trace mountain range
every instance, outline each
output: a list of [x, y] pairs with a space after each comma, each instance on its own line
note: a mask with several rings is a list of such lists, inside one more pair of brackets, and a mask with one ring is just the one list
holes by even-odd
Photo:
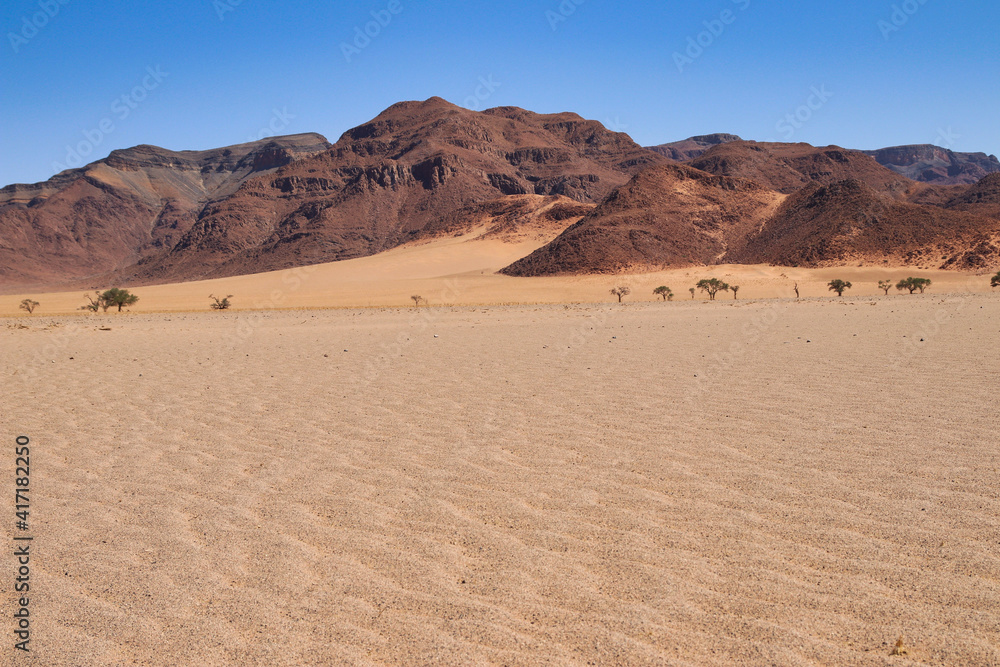
[[509, 106], [474, 112], [433, 97], [425, 102], [401, 102], [331, 143], [317, 133], [286, 136], [212, 150], [175, 152], [147, 145], [113, 152], [106, 158], [33, 185], [13, 184], [0, 190], [0, 286], [3, 290], [161, 283], [243, 274], [372, 255], [405, 243], [456, 232], [486, 215], [499, 221], [496, 234], [516, 235], [536, 224], [565, 227], [553, 241], [502, 270], [516, 276], [609, 272], [722, 263], [765, 263], [800, 266], [889, 263], [968, 270], [996, 267], [1000, 260], [1000, 161], [980, 153], [958, 153], [932, 146], [904, 146], [873, 151], [745, 141], [734, 135], [714, 134], [644, 149], [629, 137], [572, 113], [540, 114]]

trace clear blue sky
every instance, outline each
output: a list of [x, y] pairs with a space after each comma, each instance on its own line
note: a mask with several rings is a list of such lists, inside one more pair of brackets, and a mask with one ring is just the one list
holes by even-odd
[[[573, 111], [627, 133], [644, 146], [711, 132], [733, 132], [743, 137], [872, 148], [909, 143], [939, 143], [956, 150], [1000, 154], [997, 110], [1000, 106], [1000, 3], [977, 0], [847, 0], [809, 3], [753, 0], [614, 2], [607, 0], [555, 0], [492, 2], [469, 0], [278, 1], [270, 0], [177, 0], [157, 4], [116, 0], [5, 0], [0, 11], [0, 155], [0, 184], [45, 180], [72, 157], [68, 147], [90, 148], [84, 163], [103, 157], [113, 149], [148, 143], [176, 150], [209, 148], [244, 142], [274, 128], [283, 134], [316, 131], [335, 141], [343, 131], [368, 120], [396, 101], [440, 96], [460, 105], [481, 108], [511, 104], [540, 112]], [[376, 36], [345, 56], [344, 49], [373, 19], [372, 11], [388, 24], [367, 26]]]

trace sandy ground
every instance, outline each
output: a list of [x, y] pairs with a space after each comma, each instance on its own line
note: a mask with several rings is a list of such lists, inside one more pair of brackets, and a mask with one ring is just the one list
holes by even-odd
[[[1000, 295], [956, 293], [910, 297], [483, 307], [453, 307], [12, 318], [0, 320], [3, 437], [7, 442], [5, 511], [13, 512], [14, 437], [32, 438], [32, 655], [13, 656], [12, 593], [2, 597], [0, 658], [19, 665], [599, 664], [604, 665], [1000, 665], [1000, 455], [995, 390], [1000, 367]], [[909, 655], [888, 657], [901, 634]], [[7, 554], [0, 572], [12, 580], [13, 555]], [[13, 520], [0, 523], [10, 546]]]
[[[894, 283], [911, 275], [933, 279], [932, 292], [989, 292], [990, 272], [976, 274], [897, 267], [841, 267], [820, 269], [735, 265], [682, 269], [632, 275], [614, 275], [514, 278], [495, 273], [550, 240], [556, 231], [512, 243], [480, 238], [481, 228], [465, 235], [406, 245], [371, 257], [233, 278], [131, 288], [141, 298], [133, 312], [184, 312], [210, 310], [210, 293], [220, 297], [232, 294], [233, 310], [304, 308], [412, 306], [411, 295], [422, 295], [430, 305], [491, 305], [537, 303], [601, 303], [612, 299], [610, 288], [626, 284], [632, 291], [628, 301], [653, 301], [659, 298], [651, 291], [662, 284], [672, 288], [677, 300], [691, 300], [688, 290], [703, 278], [715, 277], [740, 287], [740, 299], [792, 297], [796, 282], [803, 297], [832, 295], [826, 284], [836, 277], [854, 284], [847, 296], [869, 296], [883, 293], [876, 285], [882, 279]], [[72, 314], [87, 302], [84, 289], [58, 293], [4, 294], [0, 288], [0, 316], [25, 314], [17, 306], [25, 297], [40, 302], [36, 315]], [[732, 293], [722, 293], [719, 298], [732, 300]], [[698, 291], [696, 299], [708, 298]]]

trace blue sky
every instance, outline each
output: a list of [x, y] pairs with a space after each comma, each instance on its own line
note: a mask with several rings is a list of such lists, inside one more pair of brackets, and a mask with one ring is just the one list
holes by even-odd
[[292, 3], [267, 0], [176, 0], [170, 3], [138, 3], [121, 0], [5, 0], [0, 11], [0, 184], [45, 180], [62, 167], [99, 159], [115, 149], [146, 143], [177, 150], [209, 148], [239, 143], [270, 133], [320, 132], [332, 140], [398, 101], [438, 96], [471, 108], [513, 105], [540, 112], [573, 111], [627, 133], [644, 146], [711, 132], [733, 132], [747, 139], [793, 141], [870, 148], [910, 143], [936, 143], [957, 150], [1000, 154], [996, 109], [1000, 106], [1000, 3], [968, 0], [849, 0], [809, 3], [751, 0], [620, 2], [593, 0], [479, 2], [472, 0], [390, 0]]

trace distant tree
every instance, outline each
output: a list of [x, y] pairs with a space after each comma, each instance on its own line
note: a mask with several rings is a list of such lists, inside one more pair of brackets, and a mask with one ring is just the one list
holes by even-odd
[[94, 297], [88, 294], [83, 295], [88, 299], [89, 303], [78, 308], [81, 310], [85, 310], [96, 313], [101, 309], [105, 313], [112, 304], [106, 300], [101, 293], [95, 291]]
[[909, 277], [899, 281], [896, 285], [897, 290], [908, 290], [911, 295], [918, 289], [922, 294], [931, 283], [931, 279]]
[[215, 310], [225, 310], [231, 308], [231, 303], [229, 300], [234, 296], [230, 294], [221, 299], [210, 294], [208, 298], [213, 299], [214, 303], [210, 304], [210, 307]]
[[796, 297], [796, 299], [798, 299], [800, 295], [799, 294], [799, 289], [797, 283], [795, 283], [793, 287]]
[[741, 286], [737, 285], [733, 285], [728, 288], [733, 292], [734, 296], [734, 300], [738, 299], [737, 298], [737, 293]]
[[119, 312], [121, 312], [122, 308], [132, 306], [139, 300], [138, 296], [131, 293], [127, 290], [118, 288], [112, 288], [100, 294], [100, 298], [107, 302], [109, 306], [117, 306]]
[[33, 313], [33, 311], [36, 307], [40, 305], [39, 302], [27, 298], [20, 301], [19, 309], [27, 311], [29, 315]]
[[410, 299], [411, 298], [414, 302], [416, 307], [420, 307], [419, 306], [421, 302], [426, 302], [426, 300], [420, 295], [411, 295]]
[[731, 288], [728, 284], [715, 278], [703, 279], [697, 283], [696, 287], [708, 293], [710, 300], [714, 300], [718, 291], [727, 291]]
[[696, 288], [692, 287], [688, 289], [691, 295], [692, 301], [695, 297]]
[[889, 290], [893, 287], [891, 281], [885, 280], [878, 282], [878, 288], [883, 290], [886, 296]]
[[672, 291], [669, 287], [665, 286], [659, 286], [653, 290], [653, 293], [661, 296], [664, 301], [671, 300], [674, 295]]
[[994, 288], [1000, 286], [1000, 271], [997, 271], [999, 272], [995, 275], [991, 277], [991, 288]]
[[632, 292], [628, 286], [619, 286], [610, 290], [610, 293], [618, 297], [618, 302], [621, 303], [623, 297], [628, 295]]
[[844, 291], [851, 288], [852, 284], [848, 282], [838, 279], [834, 279], [828, 283], [828, 290], [836, 292], [838, 296], [842, 296]]

